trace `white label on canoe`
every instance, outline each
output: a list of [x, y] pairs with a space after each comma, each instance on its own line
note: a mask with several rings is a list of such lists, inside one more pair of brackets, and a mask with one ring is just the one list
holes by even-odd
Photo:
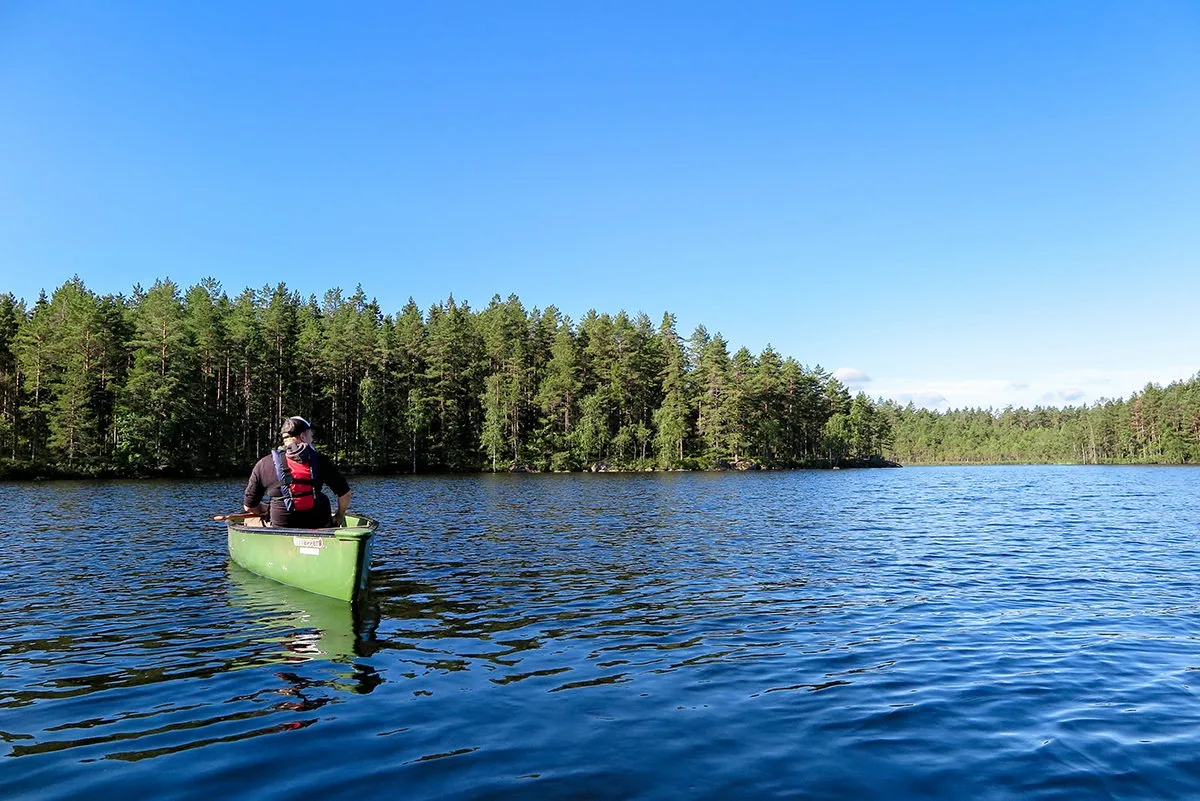
[[321, 537], [293, 537], [293, 544], [298, 547], [300, 553], [308, 555], [319, 555], [321, 549], [325, 546]]

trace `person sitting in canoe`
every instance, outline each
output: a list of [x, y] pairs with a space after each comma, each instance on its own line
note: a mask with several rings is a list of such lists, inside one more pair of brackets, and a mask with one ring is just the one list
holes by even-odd
[[[270, 452], [255, 465], [246, 487], [244, 497], [244, 509], [248, 512], [262, 512], [275, 527], [316, 528], [342, 525], [351, 495], [348, 483], [331, 459], [315, 450], [312, 445], [314, 434], [311, 424], [302, 417], [294, 416], [284, 421], [281, 431], [283, 446]], [[323, 485], [334, 491], [338, 499], [337, 513], [332, 515], [328, 498], [321, 490]], [[263, 510], [260, 506], [266, 495], [270, 511]]]

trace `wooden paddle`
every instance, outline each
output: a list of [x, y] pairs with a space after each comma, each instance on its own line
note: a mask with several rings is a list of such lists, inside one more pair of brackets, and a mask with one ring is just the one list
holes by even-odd
[[212, 519], [215, 521], [242, 520], [248, 518], [262, 516], [257, 512], [244, 512], [239, 513], [220, 515], [214, 515]]

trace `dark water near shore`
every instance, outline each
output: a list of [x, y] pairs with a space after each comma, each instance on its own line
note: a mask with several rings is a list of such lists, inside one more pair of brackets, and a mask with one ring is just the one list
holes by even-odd
[[381, 518], [370, 601], [355, 609], [255, 577], [228, 563], [223, 528], [205, 516], [238, 508], [239, 482], [0, 484], [0, 797], [25, 799], [103, 797], [304, 799], [309, 798], [1183, 798], [1200, 796], [1200, 545], [1200, 471], [1180, 468], [967, 467], [732, 475], [688, 474], [358, 479], [353, 508]]

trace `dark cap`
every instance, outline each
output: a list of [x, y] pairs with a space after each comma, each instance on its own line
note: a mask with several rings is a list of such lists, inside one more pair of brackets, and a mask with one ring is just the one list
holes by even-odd
[[293, 416], [284, 421], [281, 430], [282, 437], [296, 437], [313, 427], [305, 418], [297, 416]]

